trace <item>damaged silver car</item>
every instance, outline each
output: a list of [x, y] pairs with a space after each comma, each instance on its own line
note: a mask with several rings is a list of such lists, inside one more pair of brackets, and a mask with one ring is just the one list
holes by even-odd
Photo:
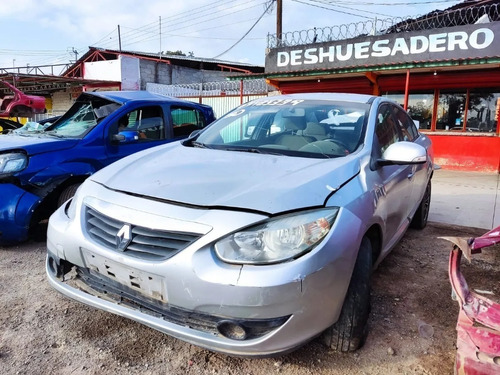
[[46, 270], [51, 285], [62, 294], [88, 305], [132, 319], [192, 344], [231, 355], [266, 356], [291, 351], [319, 335], [331, 348], [342, 351], [355, 350], [363, 344], [370, 307], [370, 279], [372, 270], [388, 254], [410, 225], [420, 229], [426, 226], [430, 203], [433, 156], [430, 139], [419, 132], [411, 119], [399, 105], [381, 97], [344, 94], [296, 94], [259, 99], [240, 106], [186, 140], [146, 150], [121, 160], [91, 176], [81, 185], [75, 196], [51, 216], [48, 229]]

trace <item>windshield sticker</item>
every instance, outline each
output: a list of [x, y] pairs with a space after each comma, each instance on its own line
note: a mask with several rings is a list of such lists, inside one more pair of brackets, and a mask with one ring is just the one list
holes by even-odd
[[227, 114], [225, 117], [233, 117], [241, 115], [245, 112], [245, 109], [244, 108], [240, 108], [240, 109], [233, 111]]
[[305, 101], [306, 100], [294, 99], [268, 99], [264, 100], [259, 100], [251, 102], [247, 102], [249, 103], [243, 105], [244, 107], [249, 106], [280, 106], [289, 104], [293, 106], [294, 106], [301, 103]]

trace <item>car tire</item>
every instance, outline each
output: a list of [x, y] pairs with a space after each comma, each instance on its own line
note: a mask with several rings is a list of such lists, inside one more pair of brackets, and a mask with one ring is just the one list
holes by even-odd
[[425, 191], [424, 195], [410, 224], [411, 227], [415, 229], [424, 229], [427, 224], [430, 207], [431, 195], [431, 181], [429, 180], [428, 184]]
[[77, 183], [79, 184], [74, 184], [67, 187], [63, 190], [58, 199], [57, 207], [58, 205], [58, 207], [62, 206], [65, 202], [74, 196], [78, 188], [81, 184]]
[[366, 237], [363, 237], [348, 289], [338, 321], [325, 331], [322, 336], [323, 342], [330, 348], [336, 351], [345, 352], [355, 351], [363, 345], [367, 334], [367, 323], [370, 310], [370, 297], [372, 264], [372, 248], [370, 240]]

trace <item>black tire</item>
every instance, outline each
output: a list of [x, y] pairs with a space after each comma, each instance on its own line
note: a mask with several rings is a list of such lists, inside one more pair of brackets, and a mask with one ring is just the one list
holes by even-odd
[[81, 184], [77, 183], [79, 184], [74, 184], [67, 187], [62, 191], [58, 199], [57, 207], [58, 205], [58, 207], [62, 206], [65, 202], [74, 196], [78, 188]]
[[31, 108], [30, 108], [26, 106], [15, 106], [11, 111], [10, 116], [13, 117], [32, 117], [33, 115]]
[[420, 229], [420, 230], [425, 228], [427, 224], [430, 207], [431, 195], [431, 181], [429, 180], [426, 190], [417, 210], [409, 226], [415, 229]]
[[330, 348], [336, 351], [344, 352], [355, 351], [363, 345], [367, 334], [367, 322], [370, 310], [370, 297], [372, 265], [372, 248], [370, 240], [365, 236], [362, 240], [349, 286], [338, 321], [325, 331], [322, 336], [323, 342]]

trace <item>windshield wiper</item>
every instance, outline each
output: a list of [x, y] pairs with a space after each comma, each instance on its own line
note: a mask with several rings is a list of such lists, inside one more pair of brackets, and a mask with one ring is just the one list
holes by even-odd
[[58, 138], [65, 138], [64, 136], [56, 133], [55, 132], [54, 130], [49, 130], [51, 131], [43, 131], [40, 133], [38, 134], [46, 134], [50, 136], [52, 136]]
[[206, 144], [196, 141], [192, 141], [190, 142], [193, 147], [200, 148], [211, 148], [206, 145]]
[[226, 147], [228, 148], [224, 148], [224, 150], [231, 151], [243, 152], [254, 153], [263, 154], [278, 155], [282, 156], [283, 154], [281, 152], [269, 149], [252, 147], [245, 148], [231, 147]]

